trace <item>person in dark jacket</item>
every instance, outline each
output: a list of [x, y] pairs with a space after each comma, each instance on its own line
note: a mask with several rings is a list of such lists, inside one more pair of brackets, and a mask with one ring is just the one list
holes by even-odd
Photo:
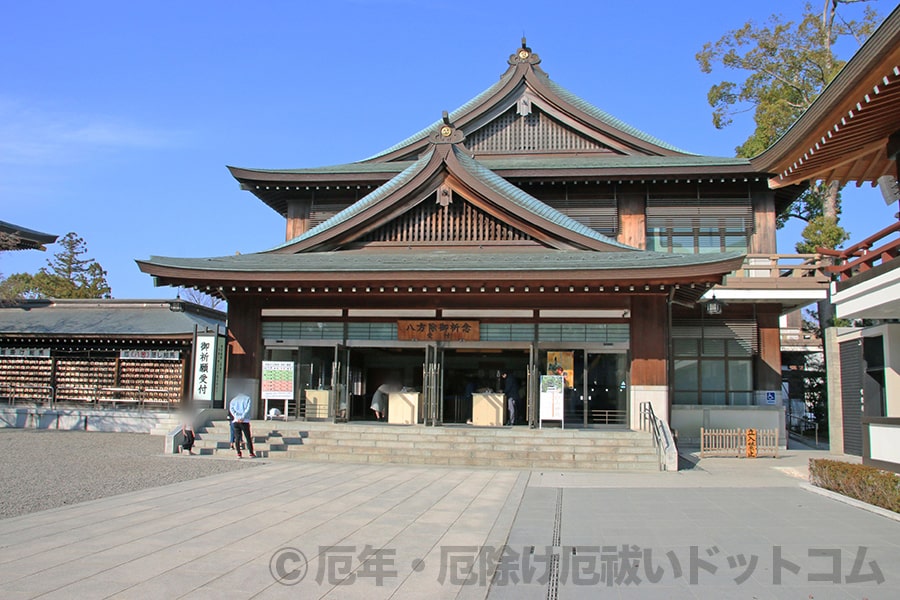
[[507, 425], [510, 426], [515, 425], [516, 419], [516, 406], [518, 394], [518, 382], [515, 376], [507, 372], [505, 372], [501, 375], [504, 382], [504, 389], [503, 389], [506, 399], [508, 411]]
[[182, 452], [186, 450], [189, 455], [193, 454], [192, 449], [195, 441], [195, 437], [193, 429], [193, 425], [190, 419], [186, 418], [182, 423]]

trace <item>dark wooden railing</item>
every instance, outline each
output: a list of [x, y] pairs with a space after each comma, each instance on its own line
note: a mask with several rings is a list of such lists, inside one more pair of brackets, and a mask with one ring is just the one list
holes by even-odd
[[840, 263], [826, 268], [828, 272], [837, 274], [839, 280], [843, 281], [857, 274], [865, 272], [880, 264], [884, 264], [896, 258], [900, 255], [900, 228], [899, 221], [860, 242], [844, 250], [830, 250], [822, 248], [816, 249], [823, 254], [836, 258]]

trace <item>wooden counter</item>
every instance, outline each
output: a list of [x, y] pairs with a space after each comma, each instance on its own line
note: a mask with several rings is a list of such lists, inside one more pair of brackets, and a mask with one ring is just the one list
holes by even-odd
[[472, 424], [478, 426], [502, 426], [503, 422], [505, 402], [505, 395], [502, 393], [475, 393], [472, 397], [473, 406], [472, 413]]
[[331, 390], [318, 390], [308, 389], [305, 391], [306, 401], [306, 418], [325, 419], [329, 417], [329, 405]]
[[418, 423], [423, 411], [422, 401], [422, 394], [414, 392], [393, 392], [388, 394], [388, 401], [387, 422], [393, 424], [414, 424]]

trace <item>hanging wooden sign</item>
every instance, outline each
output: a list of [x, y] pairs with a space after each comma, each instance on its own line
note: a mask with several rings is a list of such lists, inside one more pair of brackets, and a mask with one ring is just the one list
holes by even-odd
[[429, 320], [398, 320], [398, 340], [405, 341], [480, 341], [479, 321]]

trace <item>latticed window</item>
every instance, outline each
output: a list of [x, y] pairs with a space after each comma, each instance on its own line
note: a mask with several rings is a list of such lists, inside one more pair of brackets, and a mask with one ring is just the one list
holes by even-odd
[[698, 254], [731, 251], [747, 251], [753, 228], [753, 210], [747, 184], [709, 187], [700, 184], [688, 188], [654, 190], [648, 195], [646, 212], [647, 220], [647, 249], [660, 252]]
[[418, 205], [362, 238], [366, 242], [405, 244], [419, 244], [469, 242], [519, 242], [531, 240], [530, 236], [506, 223], [502, 222], [453, 193], [451, 201], [443, 203], [435, 201], [438, 195], [434, 194]]
[[699, 323], [684, 322], [673, 326], [674, 393], [673, 404], [690, 405], [753, 405], [753, 358], [757, 333], [755, 323], [751, 321], [730, 321]]

